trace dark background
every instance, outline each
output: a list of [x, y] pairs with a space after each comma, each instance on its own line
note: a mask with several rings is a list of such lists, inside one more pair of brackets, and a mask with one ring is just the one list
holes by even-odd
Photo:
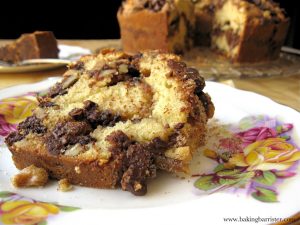
[[[8, 1], [1, 1], [0, 21], [1, 21], [0, 39], [14, 39], [19, 37], [21, 33], [32, 32], [36, 30], [49, 30], [53, 31], [58, 39], [115, 39], [120, 37], [116, 14], [118, 8], [122, 0], [112, 0], [92, 1], [88, 0], [80, 1], [55, 1], [47, 0], [34, 2], [29, 0], [23, 1]], [[291, 25], [289, 35], [286, 40], [286, 44], [300, 49], [300, 13], [299, 0], [277, 0], [286, 11], [291, 18]]]

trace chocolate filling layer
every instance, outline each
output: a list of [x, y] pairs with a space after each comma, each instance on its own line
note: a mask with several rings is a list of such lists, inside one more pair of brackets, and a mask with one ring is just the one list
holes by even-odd
[[70, 121], [58, 123], [52, 131], [52, 132], [47, 135], [46, 140], [46, 144], [47, 148], [50, 153], [55, 155], [62, 154], [72, 145], [79, 143], [81, 145], [85, 145], [91, 142], [96, 141], [89, 135], [93, 130], [97, 128], [98, 125], [103, 126], [113, 126], [121, 120], [121, 116], [112, 114], [108, 111], [100, 111], [97, 104], [89, 100], [84, 102], [84, 108], [76, 108], [72, 110], [69, 114], [75, 121]]
[[59, 95], [63, 95], [67, 93], [69, 88], [75, 84], [79, 79], [79, 75], [78, 74], [74, 74], [74, 75], [67, 76], [61, 81], [63, 82], [56, 83], [55, 86], [52, 87], [47, 94], [46, 97], [53, 98]]
[[67, 91], [65, 88], [64, 90], [61, 83], [58, 83], [50, 89], [47, 95], [48, 96], [51, 98], [53, 98], [59, 95], [63, 95], [67, 93]]
[[114, 160], [119, 160], [122, 165], [119, 172], [119, 181], [121, 186], [123, 190], [129, 191], [135, 195], [141, 196], [146, 194], [147, 190], [147, 186], [146, 182], [147, 178], [154, 178], [156, 175], [156, 167], [154, 161], [154, 157], [156, 154], [160, 154], [166, 150], [169, 145], [158, 138], [157, 138], [148, 144], [141, 144], [133, 141], [129, 139], [127, 135], [121, 131], [115, 131], [105, 138], [111, 145], [110, 151], [112, 152], [112, 156]]
[[47, 129], [42, 123], [40, 119], [39, 119], [35, 116], [30, 116], [24, 121], [19, 124], [17, 128], [17, 131], [11, 133], [6, 137], [5, 142], [10, 146], [14, 143], [21, 140], [25, 138], [25, 136], [29, 134], [30, 132], [40, 134], [46, 133]]
[[85, 145], [95, 140], [88, 134], [93, 130], [89, 123], [85, 122], [70, 121], [68, 122], [62, 123], [58, 123], [55, 127], [52, 132], [47, 135], [45, 139], [46, 145], [48, 150], [51, 154], [56, 155], [64, 153], [70, 145], [74, 145], [78, 143], [81, 145]]
[[[213, 30], [213, 34], [214, 36], [218, 36], [225, 35], [227, 42], [230, 48], [232, 49], [238, 45], [240, 41], [240, 36], [231, 29], [225, 30], [227, 31], [223, 31], [218, 27]], [[229, 24], [229, 21], [228, 22]]]
[[240, 41], [240, 36], [232, 30], [231, 29], [226, 31], [225, 32], [225, 37], [226, 35], [227, 42], [232, 50], [234, 48], [238, 45]]
[[94, 130], [98, 125], [103, 126], [114, 126], [117, 122], [121, 121], [121, 117], [120, 115], [116, 115], [108, 111], [100, 111], [97, 104], [91, 101], [88, 100], [84, 102], [84, 106], [81, 110], [81, 108], [76, 108], [72, 110], [69, 114], [74, 120], [79, 121], [85, 121], [89, 123]]
[[38, 106], [42, 108], [46, 108], [50, 107], [57, 106], [54, 102], [51, 102], [51, 98], [50, 98], [46, 96], [38, 96], [37, 99], [39, 103], [39, 105]]
[[184, 124], [178, 123], [174, 128], [174, 133], [169, 137], [168, 141], [164, 141], [157, 137], [147, 143], [143, 144], [137, 142], [130, 139], [126, 134], [121, 131], [116, 131], [107, 136], [106, 139], [111, 145], [110, 150], [112, 154], [112, 159], [121, 162], [121, 167], [119, 171], [119, 181], [121, 186], [123, 190], [129, 191], [135, 195], [141, 196], [146, 194], [147, 190], [147, 184], [146, 182], [148, 178], [154, 178], [156, 175], [156, 171], [155, 158], [159, 156], [163, 156], [165, 151], [170, 148], [174, 146], [177, 142], [176, 138], [178, 137], [179, 131], [183, 128]]
[[75, 64], [71, 64], [69, 68], [70, 69], [76, 70], [80, 70], [84, 69], [84, 62], [80, 61], [76, 62]]

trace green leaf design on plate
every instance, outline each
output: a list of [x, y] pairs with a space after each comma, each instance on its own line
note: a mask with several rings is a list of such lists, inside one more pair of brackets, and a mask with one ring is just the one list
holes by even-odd
[[69, 206], [62, 206], [58, 205], [58, 206], [62, 212], [71, 212], [77, 210], [79, 210], [81, 208]]
[[213, 176], [209, 175], [205, 176], [203, 176], [196, 180], [194, 184], [195, 187], [201, 190], [207, 191], [212, 190], [220, 186], [220, 184], [213, 181]]
[[235, 185], [240, 181], [236, 179], [227, 179], [221, 178], [219, 182], [220, 182], [221, 185], [226, 185], [230, 186]]
[[269, 186], [273, 185], [276, 181], [277, 178], [276, 177], [274, 173], [270, 171], [263, 171], [263, 174], [260, 176], [255, 178], [254, 180], [259, 183]]
[[282, 126], [280, 125], [281, 126], [276, 126], [276, 132], [279, 134], [283, 133], [282, 132]]
[[225, 169], [224, 164], [218, 164], [214, 169], [215, 174], [216, 173]]
[[[246, 184], [254, 177], [255, 173], [251, 171], [252, 172], [242, 172], [238, 170], [233, 170], [231, 171], [226, 171], [226, 173], [220, 173], [224, 176], [220, 176], [220, 184], [229, 186], [233, 186], [242, 187]], [[219, 176], [219, 173], [218, 174]], [[224, 175], [225, 174], [227, 175]]]
[[229, 161], [230, 157], [231, 157], [231, 153], [229, 152], [224, 152], [218, 156], [222, 157], [220, 158], [222, 159], [226, 162]]
[[277, 197], [277, 193], [275, 191], [268, 189], [260, 187], [257, 187], [256, 189], [257, 191], [252, 193], [252, 197], [253, 197], [258, 200], [264, 202], [278, 202]]
[[241, 171], [237, 169], [232, 169], [234, 170], [224, 170], [217, 172], [217, 175], [220, 176], [233, 176], [241, 173]]
[[47, 225], [47, 221], [41, 221], [43, 222], [40, 222], [36, 225]]
[[252, 127], [253, 125], [253, 119], [250, 117], [245, 117], [247, 118], [243, 118], [239, 123], [239, 128], [242, 130], [246, 130]]
[[16, 194], [14, 194], [14, 193], [6, 191], [1, 191], [0, 194], [0, 198], [5, 198], [10, 197]]
[[255, 175], [255, 173], [253, 172], [246, 172], [248, 173], [244, 173], [241, 177], [240, 175], [240, 180], [234, 185], [240, 188], [244, 188], [246, 184], [250, 182], [250, 181]]

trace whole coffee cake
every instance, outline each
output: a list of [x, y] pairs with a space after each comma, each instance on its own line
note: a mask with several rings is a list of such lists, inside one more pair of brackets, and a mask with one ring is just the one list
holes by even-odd
[[188, 172], [188, 167], [194, 153], [204, 142], [207, 120], [214, 115], [214, 107], [208, 94], [203, 92], [205, 82], [196, 69], [187, 67], [178, 56], [154, 51], [146, 52], [135, 55], [128, 55], [123, 52], [112, 49], [106, 49], [97, 55], [84, 56], [77, 62], [70, 65], [69, 70], [63, 75], [63, 80], [51, 88], [47, 95], [38, 98], [39, 106], [30, 117], [18, 125], [17, 131], [10, 134], [6, 137], [6, 142], [12, 154], [15, 165], [20, 169], [33, 165], [45, 169], [51, 177], [58, 179], [66, 179], [72, 184], [101, 188], [114, 188], [121, 186], [123, 190], [129, 191], [136, 195], [144, 195], [147, 190], [146, 182], [148, 178], [155, 177], [157, 169], [173, 172]]
[[171, 52], [180, 53], [185, 53], [195, 46], [203, 46], [212, 47], [212, 50], [225, 56], [232, 62], [245, 63], [252, 63], [276, 60], [279, 56], [281, 48], [284, 43], [289, 27], [289, 19], [282, 8], [272, 0], [124, 0], [119, 10], [117, 15], [120, 27], [122, 45], [125, 52], [137, 52], [141, 50], [152, 49], [160, 49]]

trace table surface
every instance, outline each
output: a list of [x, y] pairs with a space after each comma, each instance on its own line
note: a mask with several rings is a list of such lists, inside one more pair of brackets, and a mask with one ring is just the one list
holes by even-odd
[[[230, 85], [237, 88], [258, 93], [266, 96], [272, 99], [277, 102], [288, 106], [300, 111], [300, 74], [296, 74], [298, 75], [287, 77], [271, 77], [244, 79], [239, 79], [221, 80], [220, 82]], [[0, 89], [14, 85], [28, 83], [37, 82], [47, 78], [47, 77], [54, 76], [62, 75], [65, 71], [65, 68], [50, 70], [46, 71], [25, 73], [17, 74], [10, 74], [0, 73]], [[98, 48], [107, 47], [120, 47], [120, 40], [59, 40], [59, 43], [62, 44], [75, 45], [90, 49], [93, 51]], [[0, 40], [0, 46], [4, 44], [9, 42], [9, 40]]]

